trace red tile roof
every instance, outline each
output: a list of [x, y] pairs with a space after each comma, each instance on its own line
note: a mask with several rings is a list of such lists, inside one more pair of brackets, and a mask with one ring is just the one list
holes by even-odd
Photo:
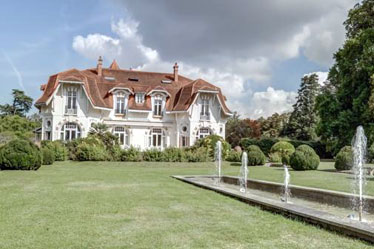
[[175, 83], [173, 74], [167, 73], [147, 72], [132, 70], [121, 70], [115, 60], [109, 68], [103, 68], [102, 72], [102, 76], [97, 76], [97, 69], [91, 69], [81, 70], [73, 69], [56, 74], [49, 77], [48, 83], [41, 86], [43, 93], [41, 97], [35, 103], [36, 107], [47, 104], [47, 103], [61, 82], [81, 82], [83, 85], [88, 96], [95, 107], [113, 109], [113, 99], [110, 90], [116, 87], [127, 88], [134, 93], [146, 93], [144, 104], [137, 104], [132, 94], [129, 99], [129, 109], [144, 110], [151, 110], [151, 103], [149, 93], [153, 90], [160, 90], [165, 91], [170, 95], [167, 99], [166, 108], [167, 111], [186, 111], [190, 107], [199, 91], [204, 91], [217, 92], [222, 108], [225, 113], [231, 113], [225, 103], [226, 99], [219, 88], [201, 79], [192, 80], [180, 75]]

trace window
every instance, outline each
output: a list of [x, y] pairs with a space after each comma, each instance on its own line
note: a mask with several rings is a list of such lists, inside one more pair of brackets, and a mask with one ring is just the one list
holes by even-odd
[[203, 98], [202, 101], [201, 105], [201, 109], [200, 118], [203, 120], [209, 120], [210, 113], [209, 112], [209, 99], [205, 98]]
[[47, 131], [45, 132], [45, 136], [44, 140], [51, 140], [51, 131]]
[[129, 146], [129, 138], [128, 131], [123, 127], [115, 127], [114, 130], [114, 135], [118, 137], [119, 144], [122, 146]]
[[75, 90], [68, 90], [67, 93], [67, 102], [65, 108], [65, 113], [68, 114], [77, 114], [77, 91]]
[[115, 113], [118, 114], [125, 114], [125, 97], [123, 96], [117, 96], [116, 99], [116, 106]]
[[210, 135], [211, 135], [211, 130], [208, 128], [200, 128], [197, 134], [197, 138], [196, 136], [197, 139], [201, 139], [206, 137]]
[[163, 101], [161, 96], [155, 96], [154, 98], [154, 102], [153, 115], [156, 116], [162, 116], [162, 107]]
[[187, 136], [181, 136], [180, 139], [181, 139], [180, 142], [181, 147], [185, 147], [189, 146], [189, 137]]
[[155, 128], [151, 130], [149, 138], [149, 143], [150, 147], [154, 147], [159, 148], [166, 147], [166, 139], [165, 132], [160, 128]]
[[136, 93], [135, 96], [135, 101], [137, 104], [141, 104], [144, 103], [145, 98], [145, 94], [143, 93]]
[[78, 138], [80, 138], [81, 134], [80, 127], [75, 123], [66, 123], [63, 127], [62, 125], [61, 134], [61, 140], [69, 141]]

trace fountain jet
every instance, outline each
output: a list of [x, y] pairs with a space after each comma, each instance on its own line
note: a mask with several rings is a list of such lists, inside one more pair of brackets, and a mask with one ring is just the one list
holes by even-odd
[[363, 194], [364, 196], [364, 189], [366, 182], [364, 171], [367, 141], [367, 139], [365, 135], [364, 130], [362, 126], [358, 126], [356, 131], [356, 135], [354, 137], [352, 141], [353, 155], [353, 171], [354, 173], [353, 192], [357, 197], [354, 197], [353, 203], [354, 209], [358, 210], [359, 221], [362, 221], [362, 217], [364, 204]]
[[245, 193], [246, 193], [247, 189], [247, 185], [248, 171], [248, 157], [246, 152], [243, 152], [242, 155], [242, 162], [240, 170], [239, 182], [240, 188], [240, 192]]
[[288, 169], [286, 165], [283, 165], [284, 169], [284, 182], [283, 191], [283, 195], [281, 200], [287, 203], [290, 196], [289, 184], [290, 180], [290, 175]]
[[215, 156], [216, 174], [216, 182], [214, 183], [219, 184], [221, 181], [221, 177], [222, 177], [221, 173], [222, 159], [222, 145], [221, 141], [217, 141], [215, 149]]

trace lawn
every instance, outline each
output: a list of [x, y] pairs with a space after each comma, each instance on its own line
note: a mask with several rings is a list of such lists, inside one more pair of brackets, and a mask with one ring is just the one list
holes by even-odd
[[[0, 171], [0, 248], [188, 248], [370, 248], [370, 245], [358, 240], [351, 239], [322, 229], [267, 212], [213, 192], [195, 187], [168, 177], [174, 174], [211, 174], [214, 166], [210, 163], [199, 164], [171, 163], [60, 162], [50, 166], [44, 166], [37, 171]], [[281, 181], [282, 172], [276, 168], [250, 167], [251, 176], [268, 180]], [[347, 176], [320, 171], [315, 173], [310, 184], [319, 184], [318, 177], [335, 179], [325, 183], [322, 187], [346, 188], [344, 184], [334, 182]], [[304, 175], [298, 172], [291, 172], [295, 184], [304, 182], [297, 177], [308, 178], [309, 172]], [[234, 174], [240, 169], [225, 162], [224, 172]]]

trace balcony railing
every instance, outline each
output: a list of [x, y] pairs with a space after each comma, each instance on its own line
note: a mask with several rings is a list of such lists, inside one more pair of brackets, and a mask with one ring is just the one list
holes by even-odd
[[65, 114], [68, 115], [77, 115], [77, 108], [70, 108], [67, 106], [65, 106]]
[[115, 114], [118, 115], [125, 115], [126, 114], [126, 110], [124, 109], [115, 109]]

